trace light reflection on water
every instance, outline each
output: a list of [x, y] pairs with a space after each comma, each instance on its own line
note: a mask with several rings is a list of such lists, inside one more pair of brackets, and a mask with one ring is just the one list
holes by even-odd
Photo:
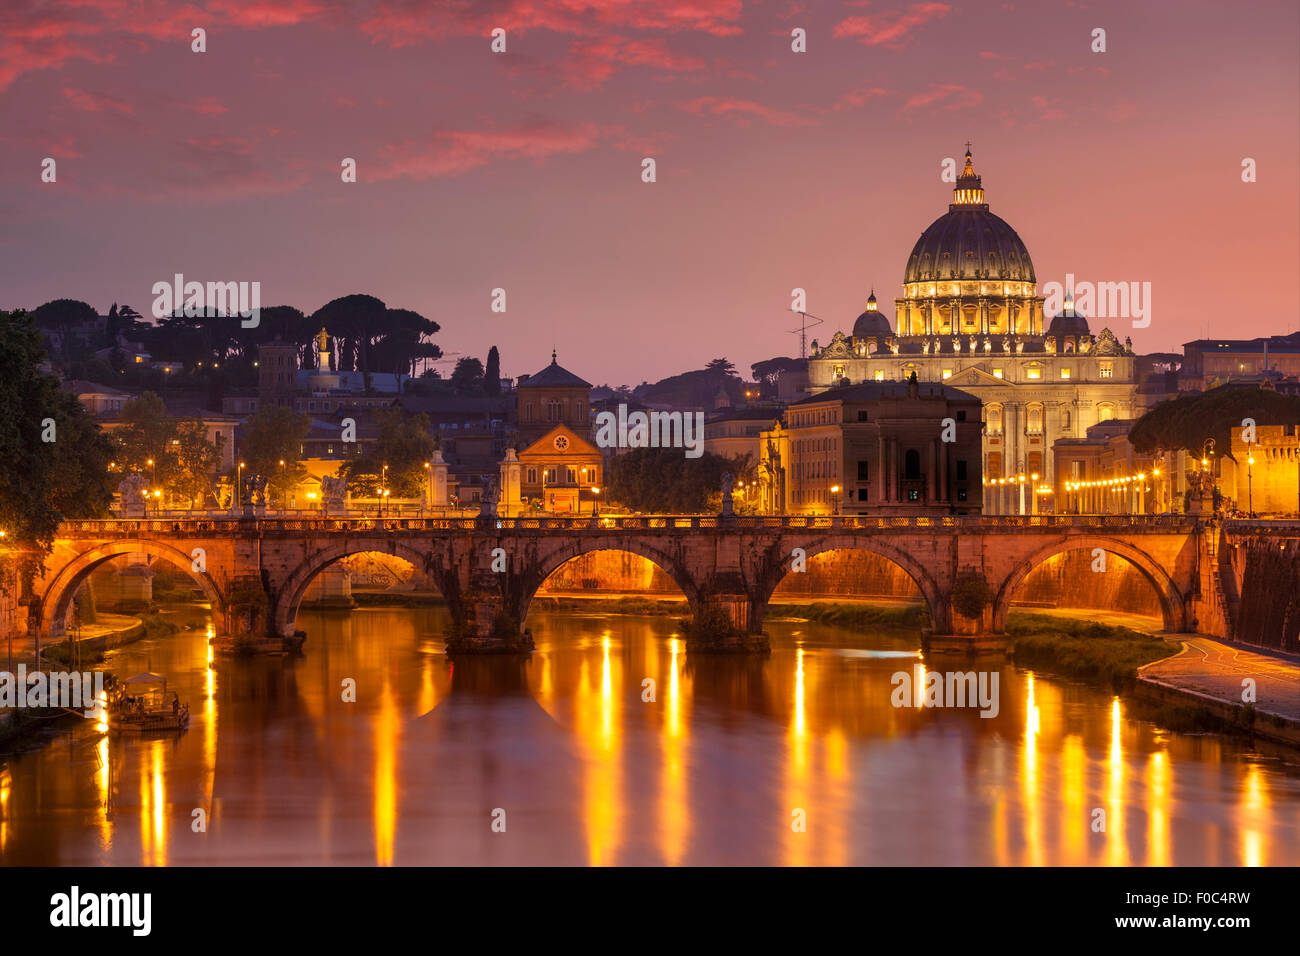
[[[875, 864], [1294, 865], [1300, 862], [1300, 768], [1222, 737], [1173, 733], [1128, 717], [1124, 701], [1068, 682], [1003, 667], [999, 714], [891, 706], [894, 672], [947, 669], [941, 660], [920, 660], [911, 636], [774, 621], [770, 659], [691, 657], [668, 618], [535, 613], [528, 621], [539, 646], [530, 659], [482, 658], [451, 662], [441, 653], [445, 614], [436, 608], [300, 614], [309, 637], [304, 658], [219, 661], [211, 669], [203, 628], [125, 647], [106, 664], [121, 673], [147, 668], [164, 673], [194, 714], [186, 735], [142, 740], [109, 738], [81, 725], [40, 750], [0, 760], [0, 862], [7, 864], [439, 863], [680, 864]], [[207, 832], [194, 832], [194, 809], [207, 812]], [[342, 699], [348, 678], [356, 681], [356, 703]], [[505, 821], [505, 832], [493, 832], [494, 810]]]

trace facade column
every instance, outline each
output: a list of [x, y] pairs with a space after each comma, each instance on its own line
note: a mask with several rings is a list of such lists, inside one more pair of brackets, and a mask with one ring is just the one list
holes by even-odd
[[948, 444], [941, 441], [938, 444], [938, 492], [940, 500], [951, 505], [952, 493], [949, 480], [949, 460]]
[[939, 492], [937, 490], [937, 453], [936, 444], [938, 440], [932, 438], [929, 443], [928, 454], [928, 470], [926, 486], [927, 504], [936, 503]]
[[877, 440], [878, 455], [877, 455], [875, 480], [872, 484], [874, 502], [878, 505], [883, 505], [886, 501], [887, 491], [886, 440], [884, 434], [878, 433]]

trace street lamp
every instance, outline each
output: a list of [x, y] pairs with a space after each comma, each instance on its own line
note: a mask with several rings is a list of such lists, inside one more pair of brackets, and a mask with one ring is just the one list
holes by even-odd
[[593, 517], [598, 516], [598, 497], [601, 490], [599, 487], [594, 486], [590, 489], [593, 495]]
[[388, 466], [385, 462], [382, 466], [380, 496], [380, 509], [381, 517], [386, 511], [386, 504], [385, 499], [387, 492], [387, 484], [386, 475]]
[[840, 491], [840, 485], [833, 485], [830, 489], [832, 495], [833, 511], [834, 515], [838, 515], [839, 509], [839, 500], [838, 495]]
[[1253, 486], [1252, 467], [1254, 462], [1253, 455], [1248, 452], [1248, 510], [1250, 518], [1254, 518], [1253, 505]]
[[246, 465], [243, 461], [238, 463], [237, 474], [237, 489], [236, 504], [242, 505], [242, 472]]

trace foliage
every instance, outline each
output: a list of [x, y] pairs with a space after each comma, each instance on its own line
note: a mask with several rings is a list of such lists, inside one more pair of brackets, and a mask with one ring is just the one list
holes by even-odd
[[974, 619], [981, 617], [985, 608], [989, 605], [993, 597], [991, 588], [982, 577], [968, 576], [958, 581], [953, 590], [953, 607], [964, 617]]
[[420, 495], [427, 480], [426, 465], [438, 445], [430, 421], [425, 414], [409, 415], [398, 409], [385, 409], [376, 414], [378, 433], [375, 443], [364, 454], [346, 461], [339, 472], [347, 479], [349, 490], [356, 494], [373, 496], [387, 465], [387, 486], [394, 497], [414, 498]]
[[775, 397], [779, 380], [782, 375], [803, 370], [806, 366], [806, 361], [801, 359], [781, 357], [775, 357], [751, 364], [751, 370], [755, 380], [759, 383], [761, 392], [764, 397]]
[[1006, 632], [1013, 639], [1012, 652], [1016, 665], [1037, 667], [1098, 683], [1115, 690], [1120, 690], [1134, 682], [1139, 666], [1176, 654], [1179, 645], [1125, 627], [1084, 620], [1073, 620], [1042, 614], [1016, 613], [1009, 616]]
[[1202, 393], [1183, 395], [1161, 403], [1135, 422], [1129, 433], [1129, 440], [1139, 453], [1148, 453], [1158, 450], [1186, 450], [1199, 457], [1205, 439], [1213, 437], [1217, 453], [1221, 456], [1231, 454], [1230, 429], [1241, 427], [1243, 418], [1253, 418], [1257, 425], [1293, 424], [1300, 420], [1300, 396], [1284, 395], [1270, 389], [1232, 386], [1224, 386]]
[[874, 626], [895, 627], [927, 627], [931, 622], [928, 607], [923, 603], [900, 606], [878, 606], [829, 602], [814, 602], [809, 604], [779, 604], [770, 606], [769, 617], [793, 617], [830, 625], [852, 628], [861, 628]]
[[484, 393], [489, 396], [497, 396], [500, 392], [500, 362], [498, 349], [495, 345], [490, 348], [487, 356], [484, 374]]
[[112, 433], [119, 470], [125, 474], [138, 473], [154, 487], [199, 504], [210, 490], [212, 473], [220, 459], [221, 447], [206, 438], [206, 428], [200, 420], [177, 418], [169, 414], [161, 398], [153, 392], [146, 392], [124, 406], [121, 413], [122, 427]]
[[738, 403], [743, 395], [744, 387], [739, 377], [735, 375], [731, 365], [726, 359], [714, 360], [704, 369], [687, 372], [664, 379], [652, 385], [644, 384], [636, 388], [634, 393], [637, 400], [649, 404], [667, 405], [678, 408], [713, 408], [720, 389], [725, 391], [733, 403]]
[[72, 361], [73, 332], [79, 327], [90, 325], [92, 330], [98, 318], [96, 310], [85, 302], [68, 299], [55, 299], [40, 306], [31, 313], [37, 327], [54, 332], [59, 336], [61, 357], [65, 367]]
[[260, 409], [249, 421], [241, 453], [241, 461], [246, 465], [243, 476], [246, 480], [253, 475], [261, 475], [267, 479], [269, 495], [283, 503], [289, 491], [308, 477], [308, 472], [301, 462], [303, 442], [310, 426], [310, 418], [286, 406]]
[[703, 512], [719, 494], [722, 476], [727, 473], [735, 473], [735, 464], [724, 457], [709, 453], [693, 459], [685, 457], [681, 449], [659, 448], [639, 448], [613, 457], [608, 470], [609, 500], [619, 502], [630, 510], [653, 513], [684, 512]]
[[105, 467], [111, 455], [110, 447], [95, 422], [75, 398], [60, 390], [58, 380], [38, 367], [45, 359], [45, 344], [32, 316], [20, 310], [12, 313], [0, 312], [0, 529], [5, 532], [6, 542], [27, 552], [19, 562], [21, 574], [30, 581], [51, 546], [58, 523], [65, 518], [97, 516], [105, 511], [111, 498]]
[[476, 395], [482, 393], [484, 385], [484, 367], [478, 358], [466, 356], [458, 359], [451, 377], [451, 382], [455, 390], [462, 395]]

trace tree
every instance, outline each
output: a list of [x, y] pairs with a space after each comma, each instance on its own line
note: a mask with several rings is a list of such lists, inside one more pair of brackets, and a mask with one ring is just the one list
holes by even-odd
[[301, 462], [302, 445], [310, 426], [310, 417], [286, 407], [275, 407], [262, 409], [250, 418], [240, 457], [246, 466], [242, 473], [245, 480], [255, 475], [261, 475], [267, 479], [269, 494], [283, 505], [290, 491], [308, 477], [308, 472]]
[[58, 380], [39, 369], [46, 358], [44, 343], [33, 316], [21, 310], [12, 313], [0, 312], [0, 530], [5, 532], [5, 542], [17, 548], [16, 560], [27, 588], [52, 546], [58, 523], [65, 518], [92, 517], [106, 513], [111, 496], [107, 466], [112, 457], [109, 444], [93, 419], [74, 397], [60, 390]]
[[723, 376], [735, 375], [735, 365], [723, 356], [710, 361], [705, 367], [705, 371], [719, 374]]
[[695, 459], [687, 458], [680, 449], [638, 448], [613, 458], [608, 470], [607, 479], [609, 498], [635, 511], [654, 513], [691, 513], [704, 511], [720, 496], [721, 482], [723, 474], [735, 474], [735, 464], [724, 457], [709, 453]]
[[484, 381], [484, 369], [480, 360], [474, 357], [462, 357], [457, 362], [451, 378], [452, 385], [459, 394], [466, 395], [482, 394]]
[[375, 443], [363, 454], [344, 463], [339, 473], [347, 479], [349, 490], [371, 497], [378, 488], [387, 465], [387, 486], [395, 497], [417, 498], [424, 488], [428, 473], [425, 466], [437, 448], [437, 440], [428, 417], [423, 414], [409, 415], [398, 409], [385, 409], [376, 414], [378, 433]]
[[1300, 420], [1300, 396], [1284, 395], [1272, 390], [1255, 387], [1224, 386], [1202, 393], [1183, 395], [1161, 403], [1135, 422], [1128, 433], [1129, 440], [1138, 452], [1186, 450], [1198, 458], [1206, 438], [1213, 438], [1219, 456], [1230, 456], [1232, 427], [1242, 428], [1243, 419], [1251, 418], [1259, 425], [1293, 424]]
[[489, 396], [497, 396], [500, 392], [500, 366], [499, 355], [496, 345], [489, 348], [484, 375], [484, 393]]
[[63, 299], [56, 299], [42, 305], [33, 311], [32, 315], [38, 327], [52, 331], [58, 335], [62, 360], [65, 366], [72, 361], [72, 343], [74, 330], [81, 326], [89, 324], [93, 328], [98, 318], [96, 310], [88, 304], [79, 300]]
[[751, 368], [755, 381], [759, 383], [761, 392], [766, 397], [772, 397], [776, 394], [780, 377], [783, 375], [803, 370], [806, 365], [806, 360], [784, 357], [776, 357], [751, 364]]
[[162, 399], [154, 392], [145, 392], [138, 398], [126, 404], [120, 413], [123, 426], [112, 433], [119, 468], [126, 473], [138, 473], [152, 483], [152, 489], [181, 496], [191, 503], [200, 502], [210, 489], [211, 475], [220, 459], [221, 447], [207, 439], [205, 426], [200, 420], [176, 418], [168, 413]]

